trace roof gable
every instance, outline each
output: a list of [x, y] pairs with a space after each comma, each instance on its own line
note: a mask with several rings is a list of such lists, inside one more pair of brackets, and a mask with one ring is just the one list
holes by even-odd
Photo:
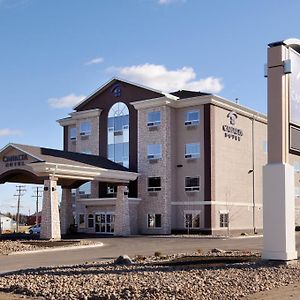
[[[132, 89], [128, 95], [125, 95], [131, 97], [128, 102], [160, 97], [165, 96], [176, 99], [177, 98], [173, 95], [160, 91], [147, 87], [115, 77], [106, 83], [74, 107], [74, 110], [78, 111], [95, 108], [103, 108], [98, 105], [94, 107], [91, 103], [93, 100], [108, 91], [108, 93], [113, 95], [117, 98], [120, 98], [121, 102], [123, 100], [122, 89], [118, 94], [117, 88], [119, 84], [121, 88], [125, 87], [129, 87]], [[133, 99], [132, 97], [135, 97], [133, 90], [138, 91], [136, 95], [137, 99]]]

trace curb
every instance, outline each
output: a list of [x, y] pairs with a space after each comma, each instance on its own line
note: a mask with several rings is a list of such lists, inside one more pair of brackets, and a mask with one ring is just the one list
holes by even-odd
[[63, 247], [47, 248], [49, 249], [45, 248], [37, 250], [21, 251], [17, 252], [13, 252], [6, 254], [10, 256], [13, 255], [18, 255], [29, 254], [47, 252], [52, 252], [59, 251], [72, 250], [90, 248], [92, 248], [101, 247], [105, 245], [102, 243], [97, 243], [99, 244], [89, 245], [75, 246], [65, 247], [61, 246]]
[[250, 236], [244, 235], [246, 236], [242, 236], [232, 237], [224, 238], [224, 240], [227, 239], [246, 239], [257, 238], [261, 238], [264, 236], [262, 235], [248, 235]]

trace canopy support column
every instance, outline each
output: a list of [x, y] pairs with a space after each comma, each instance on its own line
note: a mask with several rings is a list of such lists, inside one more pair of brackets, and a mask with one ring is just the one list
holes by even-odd
[[61, 234], [63, 235], [68, 233], [70, 226], [73, 222], [72, 205], [72, 196], [71, 189], [63, 188], [62, 190], [62, 194], [60, 210]]
[[57, 178], [52, 177], [47, 180], [44, 180], [43, 206], [42, 209], [41, 232], [41, 236], [40, 234], [41, 239], [54, 240], [60, 240], [61, 238], [60, 225], [60, 221], [58, 205], [57, 182]]
[[128, 236], [131, 234], [130, 227], [129, 204], [128, 201], [128, 187], [125, 185], [118, 185], [117, 190], [117, 196], [116, 203], [115, 216], [114, 235], [117, 236]]

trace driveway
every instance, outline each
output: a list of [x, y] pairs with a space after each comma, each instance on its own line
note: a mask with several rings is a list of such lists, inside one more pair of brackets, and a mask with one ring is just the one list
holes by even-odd
[[[261, 251], [262, 247], [262, 237], [246, 237], [223, 239], [218, 239], [198, 237], [194, 238], [188, 237], [140, 236], [123, 238], [117, 237], [110, 237], [96, 238], [92, 240], [101, 241], [104, 245], [101, 247], [86, 248], [82, 249], [63, 250], [51, 252], [43, 251], [45, 252], [11, 255], [0, 255], [0, 274], [23, 269], [43, 267], [47, 266], [79, 264], [91, 261], [101, 261], [115, 258], [122, 254], [126, 254], [130, 256], [141, 255], [153, 255], [156, 250], [164, 254], [171, 254], [197, 251], [198, 249], [207, 250], [214, 248], [220, 248], [226, 250], [256, 250]], [[300, 232], [296, 233], [297, 248], [300, 254]]]

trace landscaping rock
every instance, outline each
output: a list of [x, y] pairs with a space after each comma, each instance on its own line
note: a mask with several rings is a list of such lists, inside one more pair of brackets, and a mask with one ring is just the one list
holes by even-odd
[[214, 248], [210, 251], [213, 253], [226, 253], [226, 251], [218, 248]]
[[129, 265], [133, 264], [133, 262], [128, 255], [121, 255], [123, 256], [119, 256], [114, 262], [115, 265]]

